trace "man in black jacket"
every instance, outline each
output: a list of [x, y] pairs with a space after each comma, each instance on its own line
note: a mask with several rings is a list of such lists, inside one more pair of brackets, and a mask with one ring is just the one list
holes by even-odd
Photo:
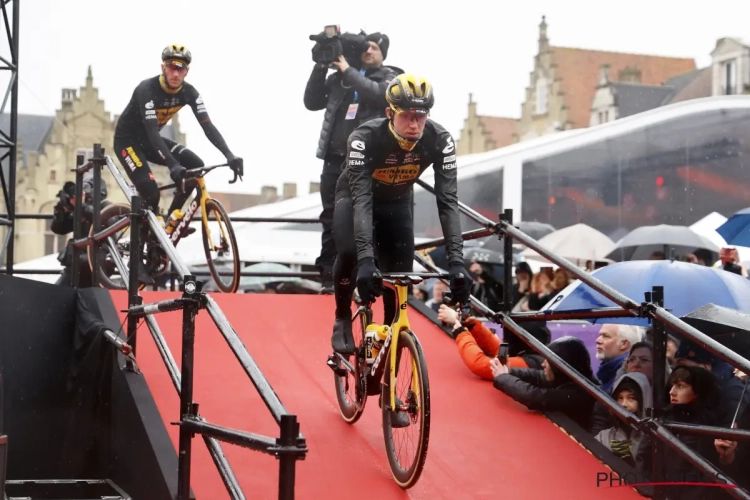
[[320, 192], [323, 209], [319, 218], [323, 226], [321, 254], [316, 261], [316, 266], [321, 275], [324, 293], [333, 293], [332, 270], [336, 255], [336, 249], [332, 233], [332, 226], [336, 183], [344, 165], [347, 148], [347, 138], [356, 127], [372, 119], [385, 117], [386, 100], [385, 92], [389, 82], [404, 71], [398, 68], [383, 65], [389, 46], [389, 38], [380, 32], [365, 36], [369, 47], [361, 55], [362, 69], [358, 70], [350, 66], [343, 56], [329, 66], [336, 71], [328, 76], [329, 65], [316, 64], [307, 83], [304, 96], [305, 107], [312, 111], [326, 110], [317, 150], [316, 156], [324, 161], [320, 185]]
[[[76, 184], [68, 180], [57, 194], [59, 200], [53, 210], [53, 218], [50, 230], [57, 235], [65, 235], [74, 232], [74, 213], [76, 198]], [[93, 221], [93, 191], [94, 187], [93, 178], [93, 173], [89, 172], [83, 178], [83, 202], [82, 221], [83, 234], [87, 236]], [[63, 286], [70, 286], [71, 282], [72, 261], [73, 251], [69, 244], [58, 254], [58, 260], [64, 267], [62, 274], [55, 284]], [[85, 248], [79, 254], [79, 288], [92, 287], [91, 272]], [[111, 203], [107, 199], [107, 189], [104, 180], [101, 180], [101, 204], [103, 208]]]

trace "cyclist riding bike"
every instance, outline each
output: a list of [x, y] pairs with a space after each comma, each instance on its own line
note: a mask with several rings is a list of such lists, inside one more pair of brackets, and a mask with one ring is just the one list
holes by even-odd
[[[191, 52], [183, 46], [174, 44], [166, 47], [162, 52], [161, 74], [143, 81], [137, 86], [129, 102], [117, 123], [114, 140], [115, 153], [148, 208], [159, 215], [159, 189], [147, 162], [168, 166], [170, 176], [178, 187], [178, 191], [167, 213], [172, 214], [183, 205], [191, 193], [182, 189], [187, 171], [205, 166], [202, 160], [193, 152], [182, 145], [160, 135], [160, 131], [183, 106], [189, 105], [207, 137], [215, 147], [223, 153], [231, 169], [239, 176], [243, 176], [243, 160], [233, 154], [208, 115], [203, 98], [193, 86], [185, 81], [192, 59]], [[194, 228], [188, 228], [186, 235], [195, 232]]]
[[435, 174], [436, 201], [448, 256], [451, 292], [454, 298], [462, 302], [468, 301], [472, 284], [470, 279], [458, 280], [457, 275], [470, 276], [464, 267], [463, 242], [458, 207], [455, 144], [450, 133], [428, 117], [434, 102], [433, 87], [426, 79], [413, 75], [402, 74], [393, 79], [386, 90], [387, 117], [371, 120], [361, 125], [349, 136], [345, 168], [338, 180], [333, 221], [333, 232], [338, 254], [333, 268], [336, 309], [332, 340], [333, 351], [349, 356], [355, 352], [351, 320], [351, 302], [355, 283], [361, 299], [367, 303], [384, 294], [385, 324], [391, 324], [395, 316], [396, 299], [392, 290], [378, 287], [379, 266], [384, 272], [412, 272], [414, 255], [413, 198], [413, 185], [423, 172], [432, 164]]

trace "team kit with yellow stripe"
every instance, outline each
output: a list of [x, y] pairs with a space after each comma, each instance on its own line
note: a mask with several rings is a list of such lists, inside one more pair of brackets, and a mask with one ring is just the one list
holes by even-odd
[[[115, 131], [114, 152], [148, 208], [158, 213], [159, 190], [148, 163], [163, 165], [170, 169], [170, 174], [175, 180], [187, 170], [204, 167], [204, 163], [196, 154], [184, 146], [161, 135], [160, 131], [183, 107], [189, 106], [203, 129], [206, 136], [218, 150], [222, 152], [231, 166], [242, 174], [242, 160], [232, 154], [222, 136], [211, 121], [202, 97], [195, 87], [184, 81], [176, 88], [171, 87], [165, 75], [167, 66], [186, 75], [193, 55], [183, 46], [169, 45], [162, 53], [163, 68], [162, 74], [144, 80], [136, 87], [128, 104], [119, 119]], [[189, 193], [179, 193], [174, 199], [168, 213], [181, 207], [186, 200]]]
[[[354, 353], [350, 306], [355, 285], [364, 301], [373, 298], [365, 291], [372, 286], [370, 274], [379, 272], [411, 272], [413, 268], [414, 245], [413, 204], [413, 185], [425, 170], [432, 166], [438, 211], [446, 246], [451, 275], [470, 275], [464, 270], [463, 247], [457, 195], [457, 170], [455, 143], [450, 133], [439, 124], [426, 118], [434, 100], [430, 83], [412, 75], [399, 75], [389, 85], [386, 96], [391, 107], [388, 118], [373, 119], [359, 126], [349, 137], [344, 169], [337, 184], [333, 222], [333, 230], [337, 253], [333, 271], [336, 302], [336, 315], [332, 339], [333, 350], [343, 355]], [[410, 139], [399, 134], [395, 125], [395, 115], [402, 114], [423, 127], [419, 136]], [[389, 324], [395, 316], [395, 300], [390, 289], [375, 292], [384, 294], [385, 324]], [[469, 280], [465, 280], [463, 287], [455, 290], [457, 297], [468, 301]]]

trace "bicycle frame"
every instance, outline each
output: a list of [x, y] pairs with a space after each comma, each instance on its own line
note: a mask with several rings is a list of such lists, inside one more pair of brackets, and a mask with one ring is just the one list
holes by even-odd
[[[389, 404], [391, 411], [396, 411], [395, 385], [396, 373], [397, 349], [390, 349], [392, 342], [397, 346], [400, 333], [405, 330], [410, 330], [410, 325], [407, 313], [408, 301], [408, 290], [409, 282], [403, 283], [400, 279], [393, 280], [383, 279], [383, 285], [395, 291], [396, 295], [396, 317], [392, 323], [387, 337], [384, 342], [383, 346], [380, 350], [369, 371], [368, 375], [379, 381], [383, 375], [383, 370], [381, 363], [387, 353], [390, 358], [390, 369], [388, 374], [389, 380]], [[420, 396], [418, 384], [413, 380], [413, 389], [418, 398]]]
[[[176, 246], [181, 237], [182, 233], [189, 225], [193, 219], [198, 208], [201, 208], [201, 219], [207, 235], [211, 251], [216, 249], [211, 238], [210, 228], [208, 224], [208, 216], [206, 208], [206, 203], [211, 198], [206, 188], [206, 184], [203, 177], [197, 177], [189, 180], [189, 182], [195, 182], [196, 195], [192, 199], [188, 199], [182, 208], [183, 212], [183, 216], [180, 222], [170, 235], [170, 241]], [[223, 228], [219, 225], [223, 237], [226, 239], [227, 235], [224, 232]]]

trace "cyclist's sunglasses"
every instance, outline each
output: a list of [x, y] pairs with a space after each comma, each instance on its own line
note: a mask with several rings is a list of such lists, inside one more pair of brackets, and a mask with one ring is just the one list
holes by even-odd
[[169, 60], [164, 63], [166, 67], [172, 70], [184, 72], [188, 69], [187, 65], [181, 61], [171, 60]]

